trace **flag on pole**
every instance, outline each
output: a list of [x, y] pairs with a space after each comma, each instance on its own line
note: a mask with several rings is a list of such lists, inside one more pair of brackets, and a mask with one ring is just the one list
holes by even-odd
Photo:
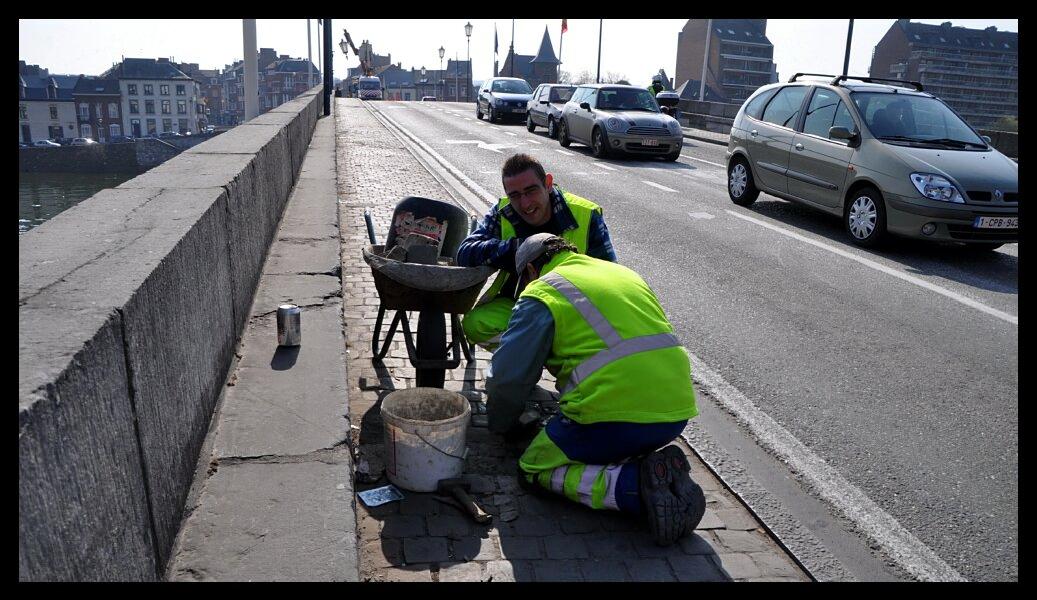
[[498, 53], [498, 41], [496, 23], [495, 26], [495, 36], [494, 51], [495, 57]]
[[568, 31], [567, 30], [567, 19], [562, 19], [561, 32], [563, 34]]

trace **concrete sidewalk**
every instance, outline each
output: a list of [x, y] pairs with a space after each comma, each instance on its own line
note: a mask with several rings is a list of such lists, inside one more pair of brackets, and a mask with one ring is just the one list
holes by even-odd
[[[643, 525], [617, 512], [592, 510], [564, 499], [526, 495], [515, 479], [517, 459], [526, 444], [509, 444], [484, 428], [484, 373], [490, 354], [480, 351], [474, 363], [447, 372], [446, 388], [464, 394], [473, 404], [473, 418], [466, 435], [470, 452], [464, 468], [475, 498], [495, 516], [489, 525], [477, 525], [457, 509], [434, 500], [431, 494], [405, 492], [406, 499], [370, 509], [355, 501], [360, 580], [381, 581], [807, 581], [811, 579], [692, 452], [686, 447], [695, 477], [707, 493], [707, 512], [695, 535], [667, 549], [655, 546]], [[401, 142], [356, 99], [336, 99], [335, 116], [344, 321], [347, 343], [348, 399], [359, 491], [383, 485], [381, 400], [390, 392], [414, 386], [415, 375], [399, 332], [386, 359], [372, 362], [371, 339], [379, 302], [370, 269], [362, 260], [361, 249], [369, 243], [362, 212], [371, 210], [379, 242], [384, 241], [395, 204], [407, 195], [450, 200], [450, 192], [416, 159]], [[417, 313], [410, 314], [412, 328], [416, 327]], [[540, 384], [553, 390], [549, 379]]]
[[727, 146], [729, 142], [730, 136], [726, 134], [705, 130], [687, 127], [682, 127], [683, 137], [696, 140], [719, 145]]

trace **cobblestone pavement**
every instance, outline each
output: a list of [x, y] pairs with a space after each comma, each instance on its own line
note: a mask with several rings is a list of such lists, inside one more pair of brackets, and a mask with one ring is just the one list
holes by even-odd
[[[806, 581], [810, 579], [679, 439], [692, 465], [693, 478], [706, 490], [707, 510], [696, 534], [669, 548], [656, 547], [643, 524], [617, 512], [595, 511], [565, 499], [526, 494], [516, 481], [517, 460], [525, 444], [508, 444], [484, 428], [483, 382], [489, 354], [480, 350], [474, 363], [447, 372], [445, 388], [464, 394], [473, 404], [472, 425], [467, 428], [468, 456], [464, 471], [474, 498], [495, 516], [490, 524], [480, 526], [454, 506], [437, 501], [432, 494], [407, 492], [403, 500], [369, 508], [356, 499], [361, 581]], [[415, 370], [410, 366], [401, 332], [397, 334], [385, 360], [372, 362], [371, 340], [379, 303], [370, 269], [362, 259], [361, 249], [369, 244], [363, 214], [370, 209], [379, 241], [383, 242], [395, 203], [410, 195], [449, 200], [450, 196], [387, 129], [356, 99], [336, 99], [336, 134], [344, 309], [348, 350], [348, 391], [357, 469], [357, 492], [383, 485], [381, 399], [392, 391], [415, 386]], [[416, 323], [417, 313], [410, 313], [411, 323]], [[548, 378], [541, 385], [553, 389]]]

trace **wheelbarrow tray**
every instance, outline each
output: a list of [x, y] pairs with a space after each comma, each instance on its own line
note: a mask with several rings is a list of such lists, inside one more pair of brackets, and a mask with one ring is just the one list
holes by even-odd
[[463, 267], [400, 262], [382, 256], [384, 245], [370, 245], [363, 249], [364, 260], [370, 267], [381, 302], [387, 310], [424, 311], [428, 310], [456, 314], [466, 313], [473, 307], [485, 282], [497, 270], [489, 266]]

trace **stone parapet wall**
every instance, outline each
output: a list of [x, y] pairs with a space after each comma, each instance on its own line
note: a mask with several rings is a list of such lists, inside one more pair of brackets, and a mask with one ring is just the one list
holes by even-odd
[[323, 106], [320, 86], [271, 112], [199, 144], [130, 181], [89, 198], [19, 237], [19, 580], [160, 580], [177, 532], [199, 453], [249, 311], [262, 266]]

